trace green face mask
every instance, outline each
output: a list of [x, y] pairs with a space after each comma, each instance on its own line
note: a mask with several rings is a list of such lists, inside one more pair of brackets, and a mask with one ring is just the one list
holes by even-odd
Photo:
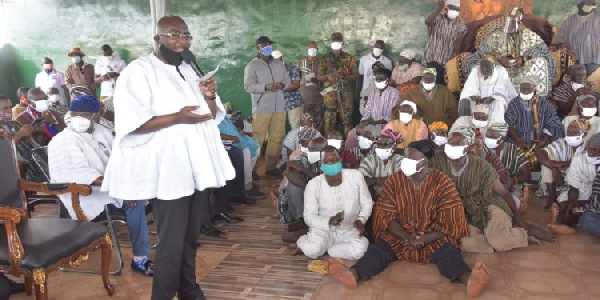
[[597, 7], [595, 6], [585, 5], [582, 7], [582, 11], [586, 13], [589, 13]]
[[330, 177], [338, 175], [342, 170], [342, 163], [340, 162], [336, 162], [338, 163], [330, 164], [322, 164], [321, 166], [321, 170], [325, 175]]

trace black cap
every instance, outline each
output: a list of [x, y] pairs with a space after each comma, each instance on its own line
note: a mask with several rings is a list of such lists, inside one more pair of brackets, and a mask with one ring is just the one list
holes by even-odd
[[44, 57], [41, 62], [41, 64], [53, 64], [53, 61], [48, 57]]
[[270, 40], [267, 36], [260, 36], [256, 41], [256, 45], [263, 44], [270, 44], [274, 43], [274, 42]]

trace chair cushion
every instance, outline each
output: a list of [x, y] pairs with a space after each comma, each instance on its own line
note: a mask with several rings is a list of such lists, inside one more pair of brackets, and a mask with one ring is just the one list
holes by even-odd
[[[22, 269], [32, 270], [36, 268], [44, 268], [52, 265], [62, 259], [69, 257], [78, 251], [86, 247], [96, 240], [103, 237], [107, 232], [106, 227], [96, 223], [66, 219], [48, 218], [34, 218], [23, 221], [17, 225], [17, 230], [25, 251], [25, 256], [21, 265]], [[0, 265], [10, 265], [6, 232], [4, 228], [0, 229]]]

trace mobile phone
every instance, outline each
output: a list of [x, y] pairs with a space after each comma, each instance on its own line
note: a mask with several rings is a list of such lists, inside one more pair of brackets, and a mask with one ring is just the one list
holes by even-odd
[[35, 119], [32, 123], [33, 128], [34, 127], [37, 127], [41, 125], [43, 120], [41, 119]]

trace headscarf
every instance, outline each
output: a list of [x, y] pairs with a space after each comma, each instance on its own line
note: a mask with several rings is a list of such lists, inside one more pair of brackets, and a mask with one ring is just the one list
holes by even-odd
[[475, 135], [474, 131], [470, 128], [465, 126], [458, 126], [450, 131], [449, 134], [450, 135], [454, 133], [458, 133], [462, 135], [466, 138], [468, 144], [471, 145], [475, 140]]
[[460, 0], [446, 0], [445, 3], [448, 7], [448, 5], [453, 5], [459, 7], [460, 7]]
[[313, 117], [310, 113], [306, 112], [301, 115], [300, 122], [308, 121], [313, 122], [314, 122]]
[[409, 100], [405, 100], [398, 106], [407, 105], [411, 106], [413, 110], [413, 114], [416, 114], [417, 112], [417, 105], [413, 102]]
[[488, 130], [493, 130], [497, 132], [503, 137], [504, 137], [507, 135], [508, 131], [508, 126], [506, 123], [500, 122], [496, 122], [498, 123], [494, 123], [488, 126]]
[[474, 106], [473, 113], [483, 113], [487, 115], [489, 115], [489, 109], [487, 105], [483, 104], [478, 104]]
[[70, 104], [69, 111], [74, 112], [80, 112], [97, 113], [100, 109], [100, 105], [98, 100], [94, 96], [86, 95], [81, 95], [73, 99]]
[[417, 150], [422, 153], [429, 159], [431, 159], [435, 154], [436, 148], [439, 148], [438, 147], [432, 140], [426, 139], [424, 140], [414, 141], [408, 144], [407, 147]]
[[381, 132], [382, 137], [383, 136], [387, 136], [393, 139], [396, 144], [399, 144], [403, 142], [404, 141], [403, 137], [401, 133], [390, 128], [388, 128]]
[[577, 105], [580, 105], [583, 100], [590, 98], [594, 99], [594, 101], [597, 101], [597, 98], [593, 95], [589, 94], [587, 95], [581, 95], [576, 97], [576, 101]]
[[437, 70], [434, 68], [427, 68], [425, 69], [424, 69], [422, 74], [424, 75], [427, 74], [431, 74], [437, 77]]
[[448, 130], [449, 128], [447, 124], [441, 121], [437, 121], [432, 123], [428, 126], [429, 131], [432, 132], [436, 131], [437, 130]]
[[408, 59], [412, 60], [414, 59], [416, 55], [415, 51], [408, 49], [407, 49], [403, 51], [398, 55], [404, 57]]
[[591, 125], [589, 121], [587, 120], [579, 119], [575, 119], [568, 124], [567, 128], [573, 126], [574, 126], [580, 129], [584, 132], [587, 132], [591, 127]]

